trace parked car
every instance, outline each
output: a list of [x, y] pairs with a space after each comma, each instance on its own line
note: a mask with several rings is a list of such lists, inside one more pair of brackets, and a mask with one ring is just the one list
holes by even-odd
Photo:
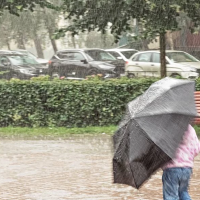
[[116, 66], [116, 73], [119, 75], [124, 73], [125, 71], [125, 66], [123, 60], [118, 59], [113, 56], [108, 52], [104, 51], [106, 50], [98, 49], [90, 49], [87, 51], [89, 55], [93, 58], [98, 61], [102, 61], [112, 64]]
[[121, 59], [125, 61], [125, 62], [129, 60], [127, 59], [130, 59], [130, 57], [132, 57], [136, 52], [137, 54], [138, 50], [132, 49], [106, 49], [105, 51], [109, 52], [109, 53], [115, 57], [117, 59]]
[[22, 49], [18, 49], [13, 51], [17, 53], [22, 53], [29, 56], [35, 58], [33, 59], [38, 60], [36, 61], [42, 65], [47, 66], [48, 66], [48, 60], [41, 58], [40, 58], [36, 56], [30, 52], [26, 50]]
[[[144, 52], [139, 52], [132, 56], [129, 61], [126, 62], [125, 71], [126, 76], [131, 77], [160, 77], [160, 52], [158, 51], [142, 51]], [[183, 78], [190, 79], [194, 79], [198, 78], [199, 74], [200, 66], [200, 61], [195, 58], [189, 54], [185, 52], [181, 51], [167, 50], [166, 53], [167, 72], [167, 76], [174, 77], [179, 76]]]
[[117, 68], [114, 64], [117, 60], [111, 55], [105, 51], [100, 49], [74, 49], [68, 50], [70, 49], [66, 50], [59, 51], [53, 56], [49, 62], [49, 75], [52, 77], [65, 77], [68, 79], [85, 79], [87, 75], [88, 76], [91, 75], [102, 74], [104, 78], [113, 78], [118, 76], [117, 69]]
[[0, 52], [0, 78], [8, 79], [13, 78], [25, 79], [29, 79], [32, 77], [36, 77], [40, 75], [44, 75], [48, 73], [47, 72], [48, 68], [43, 66], [34, 59], [32, 57], [18, 53], [12, 52]]
[[133, 49], [108, 49], [104, 50], [106, 51], [116, 58], [120, 64], [121, 65], [124, 67], [121, 67], [121, 71], [119, 73], [122, 75], [126, 74], [125, 73], [125, 64], [131, 56], [138, 52], [137, 50]]

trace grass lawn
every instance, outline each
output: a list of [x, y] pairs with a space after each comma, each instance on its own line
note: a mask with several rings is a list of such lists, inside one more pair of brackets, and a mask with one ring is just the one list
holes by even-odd
[[[82, 134], [87, 135], [95, 135], [102, 134], [113, 135], [117, 128], [116, 126], [110, 126], [106, 127], [96, 127], [76, 128], [63, 128], [65, 127], [58, 128], [48, 128], [50, 127], [44, 128], [30, 128], [24, 127], [26, 128], [18, 127], [8, 127], [0, 128], [0, 138], [11, 139], [49, 139], [64, 138], [73, 135], [78, 135]], [[200, 126], [196, 126], [194, 127], [197, 133], [198, 137], [200, 137]]]
[[86, 135], [91, 134], [89, 135], [102, 134], [113, 135], [117, 128], [116, 126], [110, 126], [106, 127], [95, 127], [75, 128], [54, 127], [50, 128], [49, 127], [43, 128], [31, 128], [23, 127], [25, 128], [19, 127], [6, 127], [0, 128], [0, 138], [15, 139], [48, 139], [55, 138], [53, 139], [60, 138], [64, 138], [73, 135], [78, 135], [82, 134]]

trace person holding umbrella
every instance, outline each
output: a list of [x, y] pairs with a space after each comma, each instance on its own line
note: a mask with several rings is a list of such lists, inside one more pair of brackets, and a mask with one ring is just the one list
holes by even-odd
[[[165, 200], [179, 200], [178, 196], [174, 198], [169, 196], [171, 192], [177, 194], [177, 190], [181, 188], [176, 183], [170, 185], [171, 189], [168, 189], [167, 177], [172, 176], [180, 177], [184, 178], [186, 171], [188, 172], [188, 183], [191, 173], [191, 169], [193, 165], [193, 159], [199, 152], [199, 143], [195, 132], [191, 125], [187, 126], [198, 114], [195, 103], [194, 94], [195, 86], [195, 82], [193, 81], [177, 79], [167, 77], [152, 84], [143, 94], [129, 102], [126, 107], [126, 112], [119, 124], [119, 128], [115, 133], [113, 137], [113, 145], [114, 149], [113, 162], [113, 182], [119, 184], [126, 184], [138, 189], [154, 174], [161, 168], [164, 167], [163, 181], [164, 188]], [[184, 171], [179, 173], [167, 173], [175, 168], [180, 167], [175, 171]], [[183, 193], [187, 197], [187, 185]], [[174, 164], [174, 160], [176, 165], [171, 165], [171, 161]], [[180, 161], [183, 165], [178, 165]], [[177, 151], [179, 156], [177, 158]], [[189, 152], [188, 154], [183, 152]]]
[[162, 178], [163, 186], [163, 199], [166, 200], [191, 200], [191, 199], [188, 192], [189, 181], [192, 173], [193, 163], [194, 158], [199, 154], [200, 150], [200, 143], [197, 137], [196, 133], [194, 129], [191, 125], [188, 125], [188, 129], [185, 133], [182, 142], [176, 151], [176, 155], [175, 158], [163, 166], [163, 174]]

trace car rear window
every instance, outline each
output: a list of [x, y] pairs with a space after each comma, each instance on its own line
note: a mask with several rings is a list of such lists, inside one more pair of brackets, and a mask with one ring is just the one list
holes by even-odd
[[139, 51], [121, 51], [121, 52], [127, 59], [131, 58], [134, 54], [138, 52]]
[[120, 57], [120, 54], [116, 52], [112, 51], [106, 51], [109, 53], [115, 57], [115, 58]]
[[111, 61], [116, 60], [116, 58], [108, 52], [101, 50], [88, 50], [84, 52], [94, 60], [97, 61]]
[[82, 53], [78, 52], [60, 52], [58, 55], [58, 56], [60, 59], [73, 60], [84, 60], [85, 58]]

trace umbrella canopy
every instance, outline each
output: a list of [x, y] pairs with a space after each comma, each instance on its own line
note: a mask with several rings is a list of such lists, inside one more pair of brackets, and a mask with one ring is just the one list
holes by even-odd
[[185, 131], [187, 130], [188, 125], [193, 118], [198, 115], [195, 104], [194, 97], [195, 82], [193, 81], [184, 80], [169, 78], [165, 78], [152, 84], [146, 92], [128, 104], [125, 116], [120, 123], [118, 131], [115, 134], [113, 138], [115, 151], [113, 159], [113, 163], [114, 183], [118, 183], [130, 185], [136, 188], [138, 188], [157, 170], [169, 161], [175, 157], [176, 149], [181, 142]]

